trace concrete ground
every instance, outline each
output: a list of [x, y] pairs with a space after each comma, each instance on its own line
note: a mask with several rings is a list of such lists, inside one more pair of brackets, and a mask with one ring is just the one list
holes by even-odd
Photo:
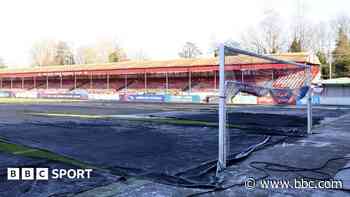
[[[313, 130], [314, 134], [304, 137], [289, 137], [279, 143], [252, 152], [247, 158], [235, 163], [219, 175], [223, 183], [217, 190], [178, 187], [166, 184], [162, 184], [146, 177], [134, 176], [126, 177], [126, 179], [118, 179], [114, 183], [100, 184], [95, 187], [74, 193], [66, 193], [60, 196], [99, 196], [103, 197], [112, 196], [216, 196], [350, 196], [346, 190], [350, 188], [350, 169], [346, 168], [350, 166], [350, 110], [346, 108], [334, 107], [315, 108], [315, 115], [326, 117]], [[6, 104], [0, 105], [0, 138], [4, 138], [1, 134], [1, 130], [6, 130], [7, 127], [17, 125], [19, 129], [23, 123], [40, 121], [53, 123], [83, 119], [89, 121], [95, 121], [95, 118], [113, 120], [122, 117], [117, 115], [136, 115], [141, 116], [166, 113], [178, 114], [185, 113], [204, 113], [211, 112], [215, 113], [216, 105], [201, 105], [179, 104], [168, 105], [160, 104], [145, 104], [137, 103], [133, 104], [117, 103], [94, 103], [86, 102], [84, 103], [37, 104]], [[267, 189], [261, 184], [261, 180], [278, 180], [289, 181], [290, 185], [294, 186], [295, 181], [307, 180], [316, 182], [336, 180], [342, 181], [342, 189], [281, 188], [271, 188]], [[265, 113], [294, 115], [304, 117], [306, 109], [294, 107], [238, 106], [232, 106], [230, 110], [248, 113]], [[12, 152], [8, 149], [2, 148], [0, 143], [0, 152]], [[59, 157], [59, 161], [70, 162]], [[255, 178], [255, 186], [251, 181]], [[153, 127], [158, 123], [152, 123]], [[85, 115], [83, 118], [78, 115]]]

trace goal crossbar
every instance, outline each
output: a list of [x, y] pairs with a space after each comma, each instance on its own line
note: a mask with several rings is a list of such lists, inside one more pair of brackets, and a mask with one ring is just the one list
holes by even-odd
[[254, 57], [271, 61], [276, 63], [285, 64], [294, 65], [303, 68], [309, 68], [310, 66], [306, 64], [303, 64], [291, 61], [285, 60], [280, 59], [266, 55], [259, 54], [252, 52], [236, 48], [235, 48], [224, 46], [224, 50], [225, 50], [232, 53], [241, 54], [249, 56], [253, 56]]

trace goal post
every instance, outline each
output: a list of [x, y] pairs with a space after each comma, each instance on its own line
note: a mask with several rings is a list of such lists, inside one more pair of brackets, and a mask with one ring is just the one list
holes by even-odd
[[221, 170], [226, 168], [226, 162], [228, 149], [226, 137], [227, 137], [226, 128], [226, 93], [225, 88], [226, 90], [225, 83], [225, 67], [224, 69], [225, 63], [225, 47], [223, 43], [222, 42], [219, 46], [219, 152], [218, 167], [217, 171], [221, 171]]
[[219, 150], [217, 171], [219, 172], [227, 167], [228, 148], [229, 144], [228, 142], [229, 138], [226, 128], [227, 124], [226, 119], [226, 115], [227, 89], [226, 82], [228, 82], [225, 77], [225, 54], [232, 53], [261, 59], [266, 60], [275, 64], [293, 65], [300, 69], [305, 69], [305, 85], [308, 89], [306, 96], [307, 96], [307, 133], [310, 134], [312, 133], [312, 92], [311, 85], [312, 79], [311, 66], [306, 64], [299, 63], [288, 60], [284, 60], [270, 56], [258, 54], [256, 53], [240, 49], [225, 46], [222, 42], [219, 46], [219, 136], [219, 146], [218, 148]]

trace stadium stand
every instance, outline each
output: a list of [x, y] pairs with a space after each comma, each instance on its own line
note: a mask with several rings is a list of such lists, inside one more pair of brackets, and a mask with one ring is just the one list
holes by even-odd
[[[156, 94], [179, 95], [187, 95], [195, 93], [201, 96], [202, 100], [206, 100], [207, 95], [217, 96], [217, 90], [219, 86], [218, 71], [218, 60], [215, 58], [207, 59], [185, 59], [162, 61], [130, 61], [100, 65], [71, 65], [27, 68], [23, 69], [4, 69], [0, 71], [0, 90], [19, 91], [36, 91], [69, 92], [75, 89], [82, 89], [92, 94]], [[234, 56], [230, 56], [226, 58], [226, 79], [261, 85], [265, 85], [273, 81], [272, 87], [276, 88], [291, 87], [301, 87], [305, 81], [305, 71], [296, 69], [294, 72], [289, 65], [277, 64], [273, 64], [260, 59], [238, 55]], [[319, 74], [319, 60], [313, 56], [303, 53], [289, 53], [283, 54], [273, 55], [277, 58], [313, 65], [312, 74], [314, 78]]]
[[169, 81], [169, 89], [182, 90], [186, 89], [186, 88], [188, 85], [188, 78], [181, 77], [177, 78], [178, 77], [174, 78], [176, 77], [172, 78], [170, 78]]

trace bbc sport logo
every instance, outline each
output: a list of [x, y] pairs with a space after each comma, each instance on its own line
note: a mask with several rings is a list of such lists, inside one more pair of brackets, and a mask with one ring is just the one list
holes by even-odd
[[93, 169], [53, 169], [49, 170], [49, 168], [7, 168], [7, 180], [22, 180], [26, 181], [35, 180], [39, 180], [60, 179], [65, 178], [72, 179], [90, 179]]

